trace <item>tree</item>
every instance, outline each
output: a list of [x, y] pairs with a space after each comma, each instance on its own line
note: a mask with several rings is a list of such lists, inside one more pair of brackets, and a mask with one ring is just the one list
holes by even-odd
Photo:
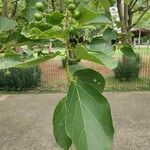
[[[117, 4], [118, 12], [120, 20], [120, 24], [122, 33], [128, 34], [131, 30], [133, 28], [141, 21], [144, 16], [150, 9], [150, 4], [148, 0], [117, 0]], [[127, 38], [127, 40], [124, 40], [124, 38], [122, 38], [122, 43], [127, 42], [131, 43], [131, 38]], [[138, 15], [136, 16], [139, 16], [135, 19], [134, 20], [134, 16]]]
[[[47, 3], [41, 3], [40, 9], [36, 4], [37, 0], [26, 0], [26, 6], [23, 12], [23, 22], [22, 24], [18, 18], [17, 22], [9, 18], [0, 15], [0, 34], [6, 34], [1, 41], [2, 47], [0, 57], [0, 68], [3, 69], [15, 67], [27, 67], [36, 65], [44, 61], [55, 58], [56, 56], [60, 55], [61, 51], [52, 51], [45, 53], [42, 49], [35, 51], [33, 47], [34, 45], [47, 43], [50, 39], [62, 41], [64, 43], [66, 52], [65, 54], [67, 59], [66, 64], [66, 72], [68, 79], [68, 85], [69, 87], [67, 95], [60, 101], [55, 110], [53, 120], [54, 130], [54, 134], [56, 141], [64, 150], [68, 150], [73, 142], [77, 150], [98, 150], [102, 149], [110, 150], [113, 142], [114, 131], [109, 103], [106, 98], [102, 95], [105, 85], [105, 80], [101, 74], [90, 68], [86, 68], [82, 66], [75, 65], [71, 67], [67, 64], [69, 60], [82, 59], [104, 65], [110, 68], [115, 68], [117, 64], [112, 57], [114, 50], [112, 43], [112, 39], [116, 39], [117, 36], [115, 31], [111, 27], [111, 21], [105, 13], [112, 4], [112, 0], [105, 1], [101, 1], [102, 12], [95, 12], [91, 10], [91, 4], [87, 4], [87, 7], [84, 7], [82, 2], [78, 1], [73, 1], [67, 0], [67, 3], [62, 7], [56, 7], [53, 0], [50, 7]], [[103, 36], [93, 36], [89, 39], [84, 36], [88, 28], [91, 32], [98, 27], [101, 27]], [[22, 54], [15, 52], [13, 48], [16, 45], [29, 45], [31, 49], [28, 53]], [[76, 57], [71, 57], [70, 53], [74, 55]], [[43, 11], [43, 6], [46, 7]], [[3, 25], [7, 24], [7, 26]]]

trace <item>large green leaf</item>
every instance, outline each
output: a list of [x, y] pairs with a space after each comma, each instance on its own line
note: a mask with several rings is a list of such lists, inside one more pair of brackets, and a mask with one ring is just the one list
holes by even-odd
[[46, 16], [46, 20], [49, 24], [54, 25], [59, 25], [62, 21], [64, 17], [62, 13], [55, 11], [57, 12], [53, 12], [53, 13]]
[[8, 44], [12, 46], [15, 46], [13, 45], [18, 46], [26, 45], [31, 46], [35, 46], [41, 44], [45, 44], [49, 43], [49, 40], [32, 40], [27, 38], [23, 35], [21, 35], [20, 31], [17, 31], [13, 32], [10, 34], [9, 35], [6, 39], [5, 42], [2, 43], [6, 45], [7, 44]]
[[51, 53], [47, 55], [42, 56], [35, 58], [28, 59], [23, 62], [22, 62], [15, 67], [25, 67], [34, 66], [50, 59], [56, 58], [55, 57], [61, 53], [59, 52], [54, 52], [56, 53]]
[[32, 39], [54, 39], [52, 38], [56, 39], [55, 38], [57, 39], [64, 40], [66, 36], [67, 33], [65, 31], [61, 31], [63, 30], [59, 27], [57, 26], [55, 26], [50, 29], [45, 31], [41, 31], [41, 30], [35, 27], [34, 28], [26, 27], [23, 29], [22, 34], [23, 35], [27, 38]]
[[75, 53], [76, 57], [80, 59], [83, 59], [93, 62], [104, 65], [107, 67], [112, 69], [117, 67], [117, 62], [109, 55], [104, 54], [106, 53], [100, 52], [92, 52], [88, 51], [88, 49], [84, 46], [79, 44], [76, 46]]
[[101, 52], [105, 54], [110, 55], [114, 54], [113, 46], [112, 45], [110, 40], [105, 40], [102, 38], [95, 38], [87, 45], [87, 49], [92, 52]]
[[13, 20], [2, 16], [0, 16], [0, 33], [4, 31], [8, 31], [14, 29], [17, 24], [16, 21]]
[[79, 11], [81, 15], [80, 16], [77, 20], [78, 21], [80, 25], [97, 24], [110, 24], [111, 22], [110, 20], [100, 13], [94, 12], [90, 10], [89, 10], [86, 8], [82, 6], [81, 5], [78, 9], [78, 11]]
[[15, 67], [29, 67], [40, 64], [41, 63], [45, 61], [53, 58], [60, 54], [60, 52], [52, 53], [48, 54], [44, 56], [36, 57], [38, 58], [33, 57], [27, 58], [25, 59], [21, 57], [23, 56], [10, 52], [7, 54], [2, 55], [4, 56], [0, 56], [0, 69], [5, 69]]
[[92, 86], [98, 90], [98, 91], [102, 93], [104, 89], [105, 85], [105, 80], [102, 75], [94, 70], [90, 69], [81, 69], [83, 70], [76, 71], [74, 74], [75, 78], [76, 78], [80, 81], [82, 81]]
[[108, 29], [107, 27], [103, 34], [104, 39], [109, 41], [110, 40], [116, 40], [117, 38], [117, 31], [114, 30], [108, 27]]
[[65, 125], [66, 109], [65, 105], [66, 101], [66, 97], [62, 100], [61, 100], [55, 109], [53, 117], [53, 128], [54, 136], [56, 141], [60, 146], [62, 148], [65, 150], [68, 150], [72, 143], [71, 139], [68, 136], [66, 132]]
[[66, 102], [66, 107], [67, 111], [66, 116], [66, 129], [67, 133], [72, 140], [77, 150], [111, 150], [112, 148], [113, 136], [114, 131], [112, 123], [111, 113], [109, 104], [104, 96], [102, 96], [100, 92], [92, 86], [91, 85], [86, 83], [79, 80], [75, 80], [77, 81], [72, 82], [69, 88], [69, 89]]

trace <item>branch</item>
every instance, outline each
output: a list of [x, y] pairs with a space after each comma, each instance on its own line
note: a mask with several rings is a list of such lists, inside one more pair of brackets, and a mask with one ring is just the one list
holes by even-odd
[[6, 16], [8, 16], [7, 7], [8, 5], [7, 0], [2, 0], [3, 5], [2, 16], [8, 17]]
[[130, 10], [132, 10], [137, 2], [139, 0], [135, 0], [131, 6], [130, 5]]
[[139, 11], [143, 11], [149, 7], [150, 6], [146, 6], [144, 7], [140, 7], [132, 11], [131, 12], [131, 13], [135, 13]]
[[124, 22], [126, 30], [128, 26], [128, 17], [129, 19], [128, 12], [128, 5], [124, 4]]
[[53, 11], [55, 11], [55, 0], [51, 0], [52, 6]]
[[14, 1], [14, 6], [11, 14], [11, 18], [13, 18], [16, 14], [18, 3], [19, 0], [15, 0], [17, 1]]
[[134, 23], [128, 28], [130, 29], [134, 27], [134, 25], [135, 27], [137, 23], [138, 25], [138, 22], [142, 19], [146, 12], [150, 9], [150, 4], [147, 8], [147, 10], [146, 8], [143, 12], [135, 22], [136, 23]]
[[128, 6], [130, 8], [134, 1], [135, 0], [131, 0]]

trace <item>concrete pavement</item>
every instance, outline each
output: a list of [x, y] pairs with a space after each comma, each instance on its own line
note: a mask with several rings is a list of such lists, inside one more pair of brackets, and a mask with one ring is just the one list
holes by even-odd
[[[44, 94], [40, 95], [1, 95], [0, 98], [0, 150], [60, 150], [53, 138], [52, 131], [52, 116], [54, 108], [59, 100], [65, 95], [63, 94]], [[129, 93], [104, 93], [111, 103], [112, 109], [112, 113], [114, 121], [114, 125], [116, 130], [115, 139], [114, 150], [150, 150], [150, 92], [133, 92]]]

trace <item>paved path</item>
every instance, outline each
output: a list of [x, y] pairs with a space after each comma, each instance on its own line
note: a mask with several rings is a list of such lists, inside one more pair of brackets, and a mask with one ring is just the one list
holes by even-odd
[[[61, 99], [65, 94], [43, 94], [41, 95], [16, 95], [0, 96], [0, 150], [60, 150], [55, 143], [52, 134], [52, 127], [51, 125], [52, 115], [54, 107], [57, 103], [58, 99]], [[114, 150], [150, 150], [150, 92], [133, 92], [129, 93], [104, 93], [109, 98], [112, 108], [112, 112], [114, 120], [114, 125], [116, 129], [115, 142], [114, 146]]]

